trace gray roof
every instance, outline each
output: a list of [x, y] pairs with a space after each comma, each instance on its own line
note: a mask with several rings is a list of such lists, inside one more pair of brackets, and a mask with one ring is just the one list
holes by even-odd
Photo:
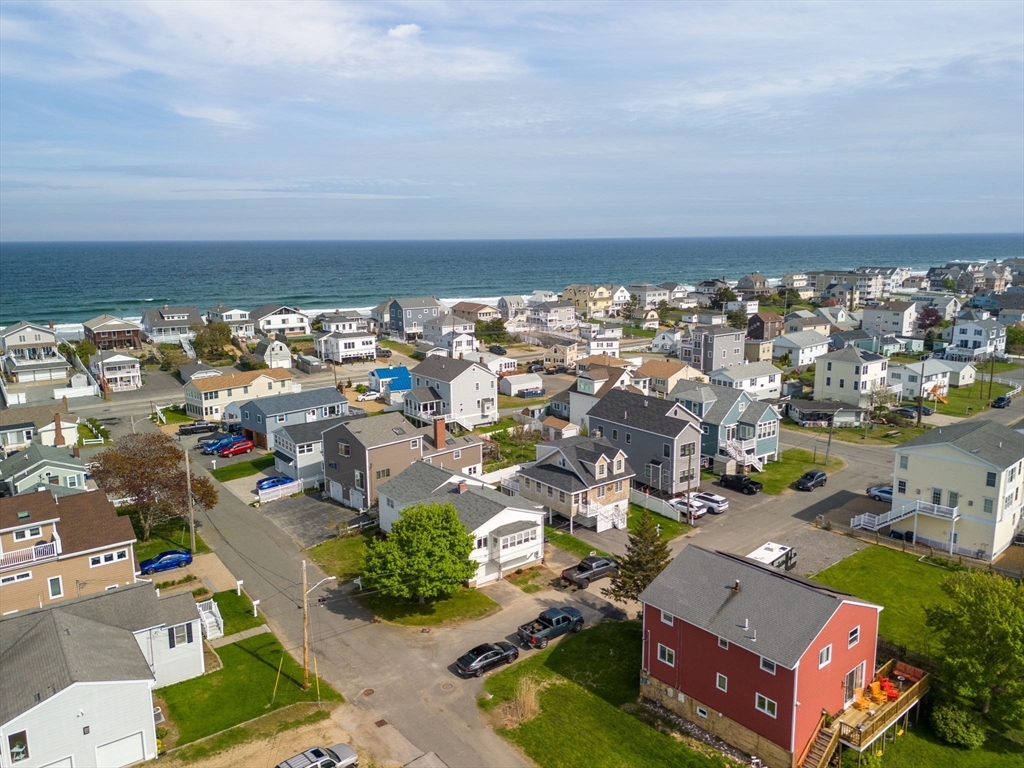
[[200, 617], [194, 598], [188, 593], [158, 598], [152, 584], [141, 582], [107, 592], [102, 592], [58, 603], [56, 608], [100, 623], [134, 632], [154, 627], [173, 626], [193, 621]]
[[410, 371], [411, 375], [429, 378], [450, 383], [463, 373], [476, 365], [489, 373], [489, 370], [472, 361], [439, 356], [430, 356]]
[[751, 424], [755, 425], [768, 413], [774, 419], [778, 419], [778, 414], [769, 403], [762, 401], [755, 401], [749, 404], [739, 416], [737, 420], [738, 423]]
[[594, 405], [588, 413], [588, 418], [595, 418], [670, 437], [674, 437], [681, 433], [691, 421], [687, 418], [680, 418], [667, 415], [674, 409], [680, 410], [678, 404], [671, 400], [637, 394], [620, 389], [612, 389]]
[[690, 327], [690, 336], [701, 334], [715, 336], [720, 336], [738, 334], [744, 334], [745, 330], [736, 328], [726, 325], [696, 325]]
[[270, 303], [259, 306], [250, 312], [250, 320], [255, 322], [266, 316], [270, 315], [281, 309], [286, 309], [291, 312], [298, 313], [298, 309], [294, 308], [278, 303]]
[[[204, 325], [202, 318], [197, 307], [174, 307], [166, 306], [156, 308], [150, 308], [143, 311], [142, 320], [154, 328], [165, 327], [178, 327], [185, 323], [190, 327], [194, 325]], [[162, 315], [179, 315], [183, 313], [187, 316], [186, 320], [164, 320]]]
[[[444, 305], [434, 297], [430, 296], [424, 297], [417, 297], [397, 298], [392, 300], [402, 308], [407, 309], [429, 307], [444, 307]], [[447, 312], [447, 307], [444, 308]]]
[[529, 530], [536, 527], [536, 523], [528, 520], [522, 520], [509, 523], [495, 528], [492, 532], [493, 535], [499, 538], [507, 536], [523, 531]]
[[878, 362], [887, 359], [883, 356], [871, 353], [853, 345], [850, 345], [843, 348], [819, 357], [817, 361], [840, 361], [859, 364]]
[[949, 443], [983, 460], [1004, 470], [1024, 458], [1024, 444], [1019, 433], [1008, 427], [989, 420], [971, 420], [948, 426], [934, 428], [923, 434], [904, 443], [900, 448], [908, 448]]
[[[603, 455], [610, 461], [621, 451], [604, 438], [596, 438], [576, 436], [548, 442], [547, 447], [557, 448], [558, 452], [550, 454], [533, 465], [522, 468], [519, 474], [542, 482], [560, 490], [572, 493], [583, 491], [595, 486], [607, 484], [609, 481], [626, 480], [635, 476], [635, 472], [630, 466], [628, 460], [624, 461], [622, 472], [615, 473], [613, 464], [607, 476], [599, 479], [595, 477], [588, 464], [592, 465]], [[566, 466], [559, 466], [556, 462], [560, 455], [565, 458]]]
[[[180, 365], [178, 369], [180, 379], [187, 384], [197, 373], [205, 371], [215, 371], [217, 375], [222, 375], [223, 372], [214, 367], [201, 362], [189, 363]], [[229, 369], [233, 374], [235, 369]]]
[[733, 380], [746, 379], [769, 375], [777, 375], [784, 372], [769, 361], [762, 361], [761, 362], [745, 363], [736, 364], [711, 371], [710, 376], [727, 376]]
[[270, 348], [276, 344], [282, 346], [284, 352], [290, 354], [290, 351], [287, 345], [275, 338], [268, 338], [264, 337], [258, 342], [255, 351], [255, 355], [264, 356]]
[[[741, 556], [711, 551], [691, 544], [672, 560], [666, 568], [640, 596], [640, 601], [657, 608], [789, 669], [793, 669], [819, 633], [844, 601], [869, 604], [820, 584], [791, 575], [784, 571]], [[732, 590], [737, 581], [741, 584], [739, 593]]]
[[432, 387], [418, 387], [408, 391], [405, 396], [405, 401], [415, 401], [421, 403], [439, 401], [443, 399], [439, 393]]
[[824, 344], [828, 345], [828, 338], [817, 331], [800, 331], [775, 337], [773, 343], [784, 347], [803, 348]]
[[342, 403], [348, 404], [347, 398], [332, 387], [320, 388], [268, 396], [244, 402], [242, 408], [251, 407], [256, 411], [265, 415], [288, 413]]
[[404, 418], [400, 412], [395, 411], [372, 417], [347, 421], [335, 425], [332, 429], [347, 431], [366, 448], [371, 448], [408, 439], [415, 436], [427, 436], [432, 430], [428, 427], [416, 427]]
[[84, 470], [84, 462], [79, 458], [75, 458], [71, 452], [65, 447], [47, 446], [40, 444], [34, 443], [22, 450], [17, 452], [0, 462], [0, 478], [7, 479], [26, 472], [31, 468], [41, 463], [51, 466], [58, 465], [70, 469]]
[[681, 379], [673, 388], [670, 394], [672, 398], [704, 403], [712, 402], [711, 406], [701, 415], [701, 421], [718, 425], [722, 424], [738, 400], [745, 398], [751, 401], [741, 415], [737, 418], [737, 422], [754, 423], [763, 416], [765, 409], [747, 393], [741, 389]]
[[276, 432], [297, 445], [322, 441], [323, 432], [340, 423], [353, 420], [356, 416], [348, 416], [285, 426]]
[[56, 484], [39, 482], [30, 487], [24, 489], [16, 495], [21, 496], [33, 493], [44, 492], [49, 492], [52, 496], [61, 498], [67, 496], [90, 492], [86, 488], [80, 487], [73, 488]]

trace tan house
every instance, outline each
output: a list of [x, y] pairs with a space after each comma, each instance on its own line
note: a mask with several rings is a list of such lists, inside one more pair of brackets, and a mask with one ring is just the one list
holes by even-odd
[[520, 470], [517, 476], [518, 494], [527, 500], [544, 506], [550, 512], [569, 519], [571, 530], [574, 523], [594, 528], [599, 532], [612, 527], [625, 528], [631, 481], [635, 475], [627, 460], [626, 453], [604, 438], [576, 437], [537, 444], [537, 459], [535, 463]]
[[607, 286], [597, 285], [573, 284], [565, 288], [562, 295], [563, 299], [572, 302], [576, 309], [578, 314], [585, 315], [592, 318], [597, 317], [604, 317], [610, 314], [613, 308], [613, 299], [611, 290]]
[[562, 366], [572, 369], [576, 366], [579, 355], [580, 343], [564, 340], [554, 342], [550, 347], [545, 348], [544, 357], [544, 362], [545, 368], [551, 368]]
[[100, 592], [134, 583], [136, 567], [134, 549], [136, 539], [129, 517], [119, 515], [104, 494], [97, 491], [58, 496], [44, 491], [0, 499], [0, 605], [4, 614], [46, 606], [63, 599]]
[[0, 410], [0, 454], [10, 453], [22, 449], [35, 442], [48, 446], [63, 445], [71, 446], [77, 444], [79, 416], [69, 412], [66, 397], [62, 401], [50, 405]]
[[635, 365], [629, 361], [622, 358], [605, 355], [592, 355], [576, 360], [577, 369], [582, 372], [588, 370], [593, 367], [606, 367], [634, 369]]
[[184, 386], [186, 413], [194, 418], [221, 419], [227, 406], [236, 401], [244, 401], [292, 391], [292, 373], [287, 369], [277, 368], [244, 372], [227, 375], [193, 378]]
[[744, 342], [744, 359], [749, 363], [768, 361], [772, 361], [773, 344], [773, 340], [764, 340], [747, 338]]
[[650, 360], [638, 368], [637, 373], [650, 379], [650, 390], [665, 398], [670, 393], [678, 381], [687, 380], [706, 381], [706, 377], [697, 369], [685, 364], [676, 363], [668, 361]]
[[457, 317], [463, 319], [473, 322], [488, 322], [497, 318], [501, 318], [501, 313], [497, 308], [489, 305], [473, 302], [461, 301], [452, 306], [451, 313]]

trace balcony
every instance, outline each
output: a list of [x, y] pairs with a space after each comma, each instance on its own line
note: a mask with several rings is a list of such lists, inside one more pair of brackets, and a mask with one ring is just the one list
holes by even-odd
[[31, 565], [50, 560], [56, 559], [61, 552], [60, 539], [51, 542], [43, 543], [26, 548], [0, 554], [0, 571], [27, 565]]
[[852, 706], [845, 709], [836, 719], [832, 729], [838, 732], [839, 741], [859, 751], [863, 751], [881, 736], [885, 730], [906, 714], [920, 701], [930, 688], [930, 675], [921, 670], [907, 666], [902, 667], [921, 677], [915, 681], [909, 679], [898, 681], [896, 665], [896, 660], [890, 660], [878, 670], [875, 680], [888, 677], [897, 681], [900, 692], [898, 699], [879, 704], [871, 703], [870, 708], [863, 710]]

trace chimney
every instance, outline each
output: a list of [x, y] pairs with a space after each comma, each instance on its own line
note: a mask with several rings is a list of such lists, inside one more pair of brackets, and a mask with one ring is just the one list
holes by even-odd
[[65, 413], [68, 413], [68, 400], [66, 395], [62, 397], [62, 402], [63, 408]]
[[485, 364], [485, 358], [482, 356], [480, 356], [479, 361], [481, 365]]
[[465, 493], [468, 489], [467, 482], [460, 480], [458, 483], [457, 488], [460, 495]]
[[445, 419], [442, 417], [438, 417], [434, 422], [434, 432], [433, 436], [435, 449], [439, 449], [445, 445]]
[[72, 455], [76, 458], [80, 458], [80, 448], [78, 444], [77, 443], [73, 446], [72, 451]]
[[739, 593], [741, 589], [740, 584], [740, 583], [739, 579], [735, 580], [734, 586], [732, 587], [732, 591], [735, 593]]
[[54, 446], [62, 446], [66, 444], [62, 431], [60, 416], [59, 414], [54, 414], [55, 434], [55, 439]]
[[50, 330], [54, 330], [55, 326], [54, 327], [54, 323], [52, 320], [48, 322], [48, 326]]

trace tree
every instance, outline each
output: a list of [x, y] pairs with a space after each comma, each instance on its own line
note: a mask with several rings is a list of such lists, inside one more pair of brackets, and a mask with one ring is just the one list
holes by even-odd
[[404, 509], [386, 539], [371, 541], [365, 554], [363, 586], [379, 590], [390, 597], [417, 598], [421, 605], [428, 598], [447, 597], [457, 592], [463, 583], [473, 577], [478, 567], [470, 558], [474, 542], [451, 504], [418, 504]]
[[222, 357], [224, 353], [224, 347], [230, 343], [232, 334], [230, 326], [221, 322], [215, 322], [205, 325], [197, 324], [190, 329], [195, 332], [195, 336], [191, 343], [194, 350], [199, 358], [215, 356]]
[[267, 369], [269, 366], [266, 362], [255, 355], [250, 353], [245, 353], [239, 359], [238, 364], [240, 369], [244, 371]]
[[92, 342], [83, 339], [83, 340], [77, 343], [76, 350], [78, 356], [83, 365], [88, 366], [92, 356], [98, 353], [98, 350]]
[[642, 307], [639, 297], [636, 295], [631, 293], [628, 300], [624, 304], [622, 310], [623, 316], [628, 319], [634, 319]]
[[656, 307], [660, 322], [666, 325], [668, 324], [668, 314], [671, 310], [671, 307], [666, 300], [661, 300]]
[[887, 410], [893, 406], [898, 404], [899, 398], [894, 391], [887, 386], [881, 385], [876, 381], [871, 391], [871, 402], [873, 410], [878, 410], [882, 409]]
[[748, 326], [748, 319], [746, 314], [741, 310], [727, 312], [727, 322], [730, 327], [745, 330]]
[[918, 321], [919, 328], [923, 330], [927, 330], [941, 323], [944, 318], [941, 312], [936, 307], [928, 306], [922, 311]]
[[789, 367], [791, 364], [791, 355], [788, 351], [780, 357], [777, 362], [780, 365], [784, 367]]
[[991, 714], [1007, 722], [1019, 723], [1024, 715], [1024, 585], [1001, 576], [972, 569], [952, 573], [942, 582], [941, 589], [950, 599], [947, 604], [925, 607], [928, 626], [937, 633], [941, 642], [939, 680], [947, 693], [970, 702], [984, 714]]
[[947, 291], [952, 293], [956, 293], [957, 289], [957, 283], [951, 278], [947, 276], [941, 280], [942, 287]]
[[499, 317], [486, 322], [480, 321], [476, 322], [475, 327], [476, 337], [487, 344], [499, 344], [508, 341], [508, 335], [504, 320]]
[[[131, 499], [139, 519], [142, 541], [148, 540], [153, 527], [170, 519], [187, 515], [189, 506], [183, 454], [170, 436], [160, 433], [127, 434], [117, 439], [113, 446], [97, 454], [93, 476], [98, 486], [110, 496]], [[218, 494], [210, 478], [191, 474], [191, 485], [194, 504], [204, 509], [212, 508], [217, 502]]]
[[1009, 325], [1006, 330], [1006, 342], [1007, 348], [1020, 351], [1024, 351], [1024, 328], [1016, 325]]
[[713, 309], [723, 309], [726, 303], [729, 302], [738, 300], [738, 297], [732, 289], [726, 286], [718, 289], [715, 294], [714, 298], [711, 305]]
[[628, 538], [625, 557], [620, 560], [618, 573], [612, 576], [610, 587], [601, 590], [606, 597], [621, 601], [636, 601], [639, 596], [663, 570], [670, 560], [670, 553], [667, 544], [661, 540], [654, 520], [649, 510], [643, 508], [635, 531], [631, 532]]

